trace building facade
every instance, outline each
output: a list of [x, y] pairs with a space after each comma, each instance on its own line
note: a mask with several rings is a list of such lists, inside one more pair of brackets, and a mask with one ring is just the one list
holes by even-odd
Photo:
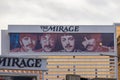
[[[66, 80], [66, 75], [70, 74], [73, 75], [78, 75], [82, 78], [93, 79], [99, 78], [110, 79], [118, 80], [118, 68], [117, 64], [118, 62], [116, 36], [116, 24], [112, 25], [10, 25], [8, 26], [8, 30], [3, 30], [2, 33], [2, 56], [5, 57], [25, 58], [34, 59], [46, 59], [46, 63], [37, 61], [37, 63], [33, 64], [35, 60], [31, 60], [31, 61], [30, 65], [24, 65], [28, 67], [26, 68], [17, 68], [13, 66], [10, 68], [8, 67], [0, 70], [1, 75], [2, 79], [5, 76], [9, 77], [10, 76], [15, 77], [17, 76], [26, 77], [26, 76], [32, 79], [39, 80]], [[19, 65], [17, 64], [23, 65], [23, 64], [28, 61], [22, 61], [21, 63], [17, 63], [17, 60], [14, 60], [15, 65]], [[36, 65], [38, 67], [39, 63], [40, 64], [47, 68], [43, 69], [40, 65], [40, 69], [36, 69]], [[3, 59], [1, 57], [1, 61], [0, 65], [2, 65], [2, 63]], [[11, 64], [6, 64], [9, 65]]]

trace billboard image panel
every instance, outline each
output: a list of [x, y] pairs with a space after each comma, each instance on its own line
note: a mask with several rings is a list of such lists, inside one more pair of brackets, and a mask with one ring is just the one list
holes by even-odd
[[114, 52], [114, 34], [112, 33], [11, 33], [9, 34], [10, 38], [10, 52], [36, 52], [40, 53], [45, 52]]

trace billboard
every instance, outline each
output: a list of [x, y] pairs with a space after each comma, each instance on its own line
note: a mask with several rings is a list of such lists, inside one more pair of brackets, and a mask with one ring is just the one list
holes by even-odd
[[34, 52], [38, 53], [51, 52], [69, 52], [67, 53], [72, 52], [114, 52], [114, 33], [9, 33], [10, 43], [10, 52], [16, 53], [19, 52]]

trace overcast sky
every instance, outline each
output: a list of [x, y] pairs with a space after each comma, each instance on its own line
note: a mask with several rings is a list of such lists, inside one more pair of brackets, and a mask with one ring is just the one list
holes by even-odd
[[[120, 22], [120, 0], [0, 0], [0, 30], [3, 29], [7, 29], [7, 26], [11, 24], [20, 24], [18, 25], [27, 24], [31, 25], [50, 24], [70, 24], [87, 25], [97, 25], [95, 24], [102, 25], [112, 25], [113, 23]], [[0, 43], [1, 45], [1, 40]]]

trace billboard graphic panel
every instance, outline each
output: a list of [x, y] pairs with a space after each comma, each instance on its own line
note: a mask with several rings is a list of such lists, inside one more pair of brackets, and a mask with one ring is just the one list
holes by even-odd
[[40, 53], [45, 52], [114, 52], [114, 34], [112, 33], [10, 33], [10, 52], [36, 52]]

